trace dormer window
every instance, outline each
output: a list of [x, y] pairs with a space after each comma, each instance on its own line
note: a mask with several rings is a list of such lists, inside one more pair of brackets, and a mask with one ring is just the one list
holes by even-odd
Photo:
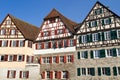
[[95, 13], [94, 11], [95, 15], [99, 15], [102, 14], [102, 8], [95, 9]]
[[11, 31], [11, 35], [15, 35], [15, 30], [13, 28]]
[[5, 35], [5, 29], [1, 29], [0, 33], [1, 35]]

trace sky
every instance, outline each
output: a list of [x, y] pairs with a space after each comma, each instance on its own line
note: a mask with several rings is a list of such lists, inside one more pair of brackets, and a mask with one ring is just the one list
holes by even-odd
[[110, 10], [111, 10], [117, 14], [120, 15], [120, 0], [0, 0], [0, 24], [6, 16], [8, 14], [10, 14], [22, 20], [34, 25], [38, 27], [40, 27], [42, 22], [43, 22], [44, 17], [49, 14], [50, 11], [54, 8], [56, 9], [62, 14], [68, 18], [78, 23], [81, 23], [87, 15], [96, 2], [97, 1], [98, 1], [105, 5], [106, 6], [108, 6]]

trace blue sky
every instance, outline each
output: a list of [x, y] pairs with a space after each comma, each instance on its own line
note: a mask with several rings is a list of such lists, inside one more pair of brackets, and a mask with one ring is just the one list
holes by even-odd
[[[61, 13], [65, 16], [74, 21], [78, 23], [81, 23], [93, 6], [96, 2], [98, 0], [0, 0], [0, 22], [2, 22], [2, 21], [8, 13], [9, 13], [18, 18], [32, 24], [38, 26], [39, 28], [42, 22], [43, 22], [43, 18], [54, 8], [55, 8]], [[120, 15], [120, 0], [99, 0], [101, 3], [107, 6], [109, 6], [110, 9], [117, 14]]]

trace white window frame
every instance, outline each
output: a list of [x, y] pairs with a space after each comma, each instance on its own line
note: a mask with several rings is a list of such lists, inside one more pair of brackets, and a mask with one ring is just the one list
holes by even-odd
[[28, 76], [27, 72], [29, 71], [22, 71], [22, 77], [23, 79], [27, 79], [27, 74]]
[[67, 58], [67, 62], [72, 62], [71, 59], [72, 59], [72, 55], [68, 55]]
[[105, 18], [104, 21], [105, 25], [109, 25], [109, 18]]
[[49, 47], [49, 46], [48, 42], [45, 42], [45, 49], [48, 49]]
[[120, 56], [120, 48], [117, 48], [117, 56]]
[[[19, 62], [23, 60], [23, 55], [19, 55], [17, 57], [17, 61], [19, 61]], [[21, 60], [19, 60], [19, 57], [21, 56]]]
[[82, 35], [82, 43], [86, 43], [87, 41], [87, 35]]
[[2, 47], [7, 47], [7, 40], [2, 40]]
[[9, 70], [9, 78], [14, 78], [14, 74], [15, 76], [14, 71], [16, 70]]
[[46, 57], [46, 63], [50, 63], [50, 57]]
[[46, 71], [46, 78], [49, 79], [50, 79], [50, 71]]
[[49, 32], [47, 31], [43, 33], [44, 36], [48, 36], [49, 34]]
[[110, 40], [111, 38], [111, 36], [110, 31], [106, 31], [105, 33], [104, 31], [105, 39], [106, 40]]
[[95, 27], [96, 25], [95, 26], [96, 21], [91, 21], [91, 27]]
[[45, 65], [46, 61], [46, 57], [42, 57], [42, 63], [44, 63]]
[[120, 38], [120, 29], [118, 30], [117, 31], [117, 38]]
[[[5, 55], [4, 57], [4, 55], [0, 55], [0, 61], [5, 61], [4, 60]], [[2, 59], [3, 56], [3, 60]]]
[[81, 68], [81, 74], [84, 75], [88, 75], [86, 74], [87, 72], [86, 68]]
[[12, 45], [10, 46], [15, 47], [16, 47], [17, 42], [18, 41], [14, 40], [12, 41]]
[[74, 40], [72, 39], [70, 39], [70, 46], [74, 46]]
[[15, 35], [15, 29], [11, 29], [11, 35]]
[[19, 42], [19, 47], [23, 47], [24, 46], [24, 42], [25, 41], [21, 40]]
[[57, 34], [63, 34], [63, 29], [58, 29], [57, 32]]
[[13, 55], [8, 55], [8, 61], [11, 62], [13, 61]]
[[92, 40], [94, 41], [98, 41], [98, 33], [94, 33], [93, 35], [92, 33]]
[[52, 58], [53, 61], [51, 62], [56, 63], [56, 56], [53, 56], [53, 60]]
[[81, 59], [85, 59], [85, 51], [81, 51]]
[[120, 75], [120, 67], [117, 67], [117, 74]]
[[5, 29], [1, 29], [1, 30], [0, 34], [3, 35], [5, 35]]
[[63, 79], [67, 78], [67, 71], [62, 71], [62, 77]]
[[64, 61], [64, 56], [60, 56], [60, 62], [63, 63]]
[[99, 50], [94, 50], [93, 52], [94, 54], [94, 58], [100, 58], [100, 51]]
[[112, 57], [113, 55], [113, 50], [111, 49], [106, 49], [106, 53], [107, 57]]

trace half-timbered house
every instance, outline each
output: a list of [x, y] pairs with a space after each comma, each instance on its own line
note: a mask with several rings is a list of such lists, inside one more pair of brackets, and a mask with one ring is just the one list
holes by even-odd
[[76, 40], [74, 37], [75, 31], [74, 29], [76, 25], [76, 23], [67, 18], [60, 13], [55, 9], [53, 9], [44, 19], [44, 20], [40, 28], [39, 33], [36, 38], [35, 48], [35, 52], [36, 57], [38, 57], [41, 68], [40, 66], [40, 73], [42, 77], [42, 80], [50, 79], [55, 80], [64, 80], [69, 79], [74, 80], [71, 78], [75, 77], [75, 71], [74, 56], [75, 52]]
[[34, 38], [38, 30], [38, 28], [19, 19], [9, 14], [8, 14], [3, 21], [0, 26], [0, 80], [39, 80], [39, 71], [40, 67], [39, 64], [34, 64], [34, 56], [32, 46]]
[[75, 59], [76, 65], [76, 80], [119, 80], [120, 78], [120, 41], [120, 17], [112, 11], [107, 7], [99, 2], [96, 2], [96, 3], [91, 10], [87, 16], [84, 20], [79, 26], [76, 30], [77, 30], [77, 43], [76, 48], [77, 46], [76, 55], [76, 61]]

